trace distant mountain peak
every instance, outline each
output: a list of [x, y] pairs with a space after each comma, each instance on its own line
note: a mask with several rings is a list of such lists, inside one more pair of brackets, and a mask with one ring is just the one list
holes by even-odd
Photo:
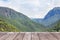
[[46, 15], [44, 19], [47, 19], [55, 15], [59, 14], [60, 16], [60, 7], [54, 7], [53, 9], [49, 11], [47, 15]]
[[46, 15], [44, 19], [40, 20], [42, 19], [34, 19], [35, 22], [40, 23], [46, 26], [50, 25], [58, 21], [59, 19], [60, 21], [60, 7], [54, 7], [53, 9], [49, 11], [47, 15]]
[[60, 7], [55, 7], [52, 9], [60, 9]]
[[[0, 7], [0, 16], [9, 17], [10, 18], [14, 18], [18, 15], [21, 17], [24, 16], [25, 18], [24, 14], [21, 13], [14, 10], [14, 9], [7, 7]], [[18, 13], [18, 14], [17, 14], [17, 13]]]

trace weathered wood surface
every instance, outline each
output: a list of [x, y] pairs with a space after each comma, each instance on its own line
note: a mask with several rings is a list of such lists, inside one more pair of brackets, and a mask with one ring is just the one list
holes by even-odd
[[0, 40], [60, 40], [60, 33], [58, 32], [0, 32]]

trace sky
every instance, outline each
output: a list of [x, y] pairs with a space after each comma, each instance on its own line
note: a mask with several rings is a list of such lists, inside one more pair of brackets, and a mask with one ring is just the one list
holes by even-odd
[[55, 7], [60, 7], [60, 0], [0, 0], [0, 6], [8, 7], [13, 9], [24, 14], [25, 15], [31, 18], [44, 18], [46, 14], [47, 15], [48, 12], [50, 12], [48, 11], [54, 8]]

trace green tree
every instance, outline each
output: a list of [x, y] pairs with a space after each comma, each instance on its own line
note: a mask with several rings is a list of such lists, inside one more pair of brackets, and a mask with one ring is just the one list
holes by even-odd
[[58, 33], [60, 29], [60, 22], [59, 22], [54, 26], [53, 30], [57, 31]]

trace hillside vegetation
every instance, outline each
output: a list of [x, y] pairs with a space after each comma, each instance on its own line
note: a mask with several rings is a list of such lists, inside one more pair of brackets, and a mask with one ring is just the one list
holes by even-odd
[[8, 23], [7, 23], [4, 21], [0, 19], [0, 31], [5, 32], [13, 32], [11, 31], [15, 32], [19, 31], [16, 27]]
[[[39, 23], [34, 22], [29, 18], [26, 15], [23, 14], [14, 10], [6, 7], [0, 7], [0, 19], [3, 19], [5, 22], [3, 22], [3, 25], [5, 25], [6, 26], [5, 24], [7, 24], [8, 26], [7, 26], [8, 28], [6, 29], [8, 31], [9, 29], [11, 29], [11, 31], [14, 31], [14, 29], [13, 28], [15, 28], [18, 29], [20, 32], [43, 32], [43, 31], [46, 31], [43, 25], [39, 24]], [[4, 23], [6, 23], [4, 24]], [[6, 27], [5, 28], [6, 28]]]
[[50, 32], [60, 32], [60, 20], [54, 23], [55, 24], [49, 25], [52, 27], [47, 30]]

